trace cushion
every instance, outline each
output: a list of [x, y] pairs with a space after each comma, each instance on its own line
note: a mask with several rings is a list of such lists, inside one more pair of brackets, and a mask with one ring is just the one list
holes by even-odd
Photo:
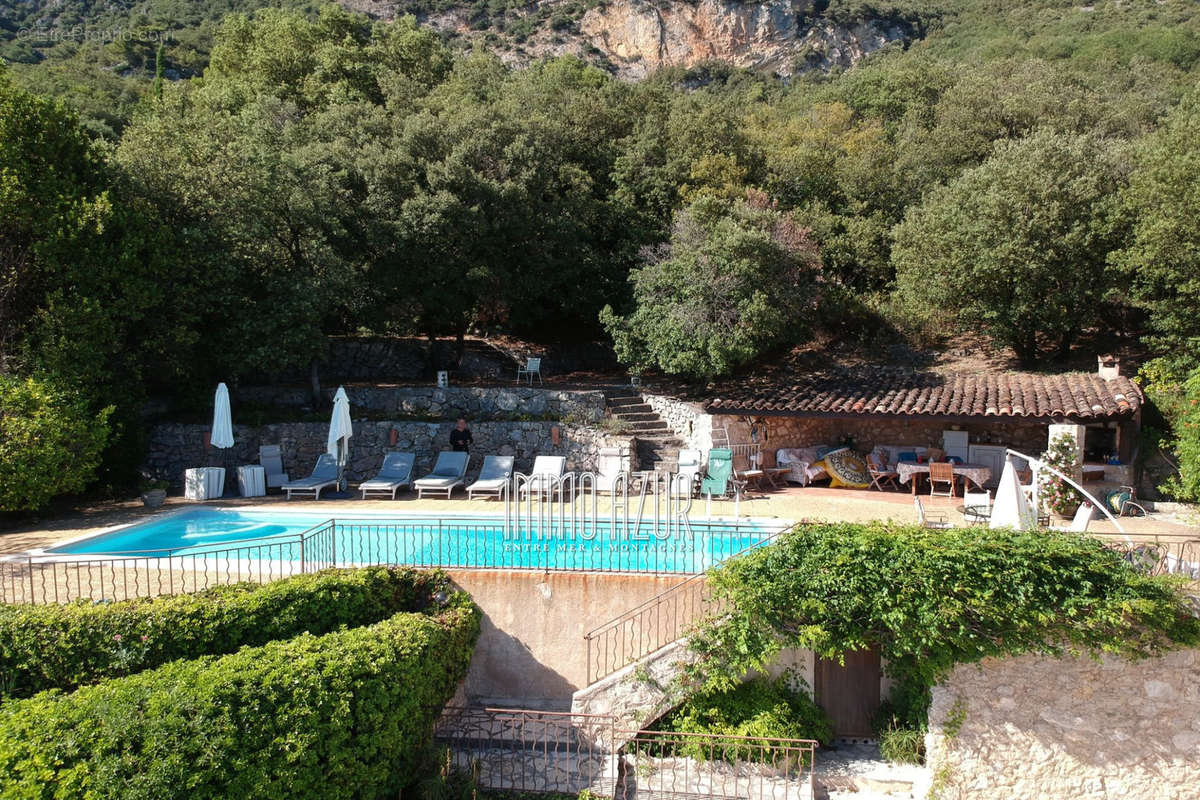
[[908, 462], [917, 462], [918, 457], [916, 451], [906, 451], [898, 453], [897, 461]]
[[871, 482], [867, 466], [861, 457], [848, 447], [841, 447], [825, 454], [823, 464], [831, 479], [830, 488], [842, 486], [853, 488], [867, 488]]
[[816, 448], [816, 454], [818, 460], [822, 459], [830, 452], [840, 449], [845, 449], [843, 448], [838, 448], [827, 446], [820, 446]]

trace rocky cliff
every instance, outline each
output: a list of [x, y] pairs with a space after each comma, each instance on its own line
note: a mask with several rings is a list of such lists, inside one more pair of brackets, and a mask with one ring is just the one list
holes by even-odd
[[[439, 4], [436, 10], [417, 14], [419, 20], [467, 46], [481, 41], [508, 63], [522, 64], [541, 57], [572, 53], [608, 68], [623, 78], [638, 79], [663, 66], [692, 66], [705, 61], [716, 60], [786, 76], [806, 70], [844, 68], [891, 42], [906, 42], [917, 36], [916, 25], [892, 18], [858, 20], [852, 23], [835, 21], [814, 10], [813, 0], [764, 0], [758, 3], [735, 0], [603, 0], [588, 7], [576, 0], [540, 0], [527, 6], [511, 8], [489, 18], [476, 6]], [[411, 0], [340, 0], [346, 6], [385, 19], [414, 8]]]
[[907, 39], [905, 30], [896, 23], [867, 22], [849, 28], [812, 16], [809, 0], [770, 0], [758, 3], [746, 3], [735, 0], [704, 0], [656, 4], [640, 0], [617, 0], [588, 10], [580, 20], [579, 31], [627, 77], [640, 77], [662, 66], [691, 66], [707, 60], [719, 60], [739, 66], [788, 75], [798, 71], [849, 66], [889, 42]]

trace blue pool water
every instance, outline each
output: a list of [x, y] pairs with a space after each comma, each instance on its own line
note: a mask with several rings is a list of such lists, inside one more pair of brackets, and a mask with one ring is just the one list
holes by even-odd
[[589, 530], [542, 523], [526, 531], [505, 526], [501, 515], [462, 517], [340, 517], [331, 524], [327, 514], [233, 510], [195, 509], [167, 516], [47, 550], [52, 554], [137, 556], [147, 558], [218, 559], [254, 561], [301, 561], [345, 565], [381, 563], [453, 567], [495, 567], [650, 572], [697, 572], [766, 541], [782, 524], [692, 520], [687, 527], [655, 528], [650, 522], [612, 525], [604, 518]]

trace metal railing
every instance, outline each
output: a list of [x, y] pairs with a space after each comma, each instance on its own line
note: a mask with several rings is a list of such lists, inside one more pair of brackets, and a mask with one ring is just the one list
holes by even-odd
[[478, 788], [538, 794], [561, 793], [574, 795], [585, 790], [616, 800], [640, 798], [691, 798], [695, 800], [808, 800], [812, 795], [812, 772], [817, 741], [766, 737], [745, 737], [618, 729], [614, 716], [493, 708], [446, 707], [434, 728], [434, 742], [448, 749], [451, 766], [472, 776]]
[[[692, 576], [585, 634], [587, 657], [587, 684], [592, 684], [684, 637], [697, 622], [706, 616], [719, 613], [721, 609], [712, 596], [703, 573]], [[751, 546], [725, 557], [722, 561], [772, 543], [789, 529], [784, 529], [773, 533]], [[713, 562], [712, 567], [719, 566], [720, 562]]]
[[199, 591], [219, 585], [249, 581], [266, 582], [323, 569], [336, 564], [335, 533], [331, 520], [302, 533], [244, 540], [222, 547], [196, 547], [111, 553], [91, 556], [27, 555], [0, 558], [0, 600], [6, 603], [63, 603], [84, 599], [99, 602]]
[[728, 800], [810, 800], [813, 790], [811, 777], [818, 743], [813, 740], [734, 736], [658, 731], [636, 731], [627, 736], [613, 798], [703, 798]]

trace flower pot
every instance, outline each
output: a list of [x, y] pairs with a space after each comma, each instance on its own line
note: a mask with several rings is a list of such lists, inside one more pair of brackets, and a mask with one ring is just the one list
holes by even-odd
[[142, 494], [141, 498], [145, 507], [153, 509], [161, 507], [165, 503], [166, 491], [162, 489], [152, 489]]

